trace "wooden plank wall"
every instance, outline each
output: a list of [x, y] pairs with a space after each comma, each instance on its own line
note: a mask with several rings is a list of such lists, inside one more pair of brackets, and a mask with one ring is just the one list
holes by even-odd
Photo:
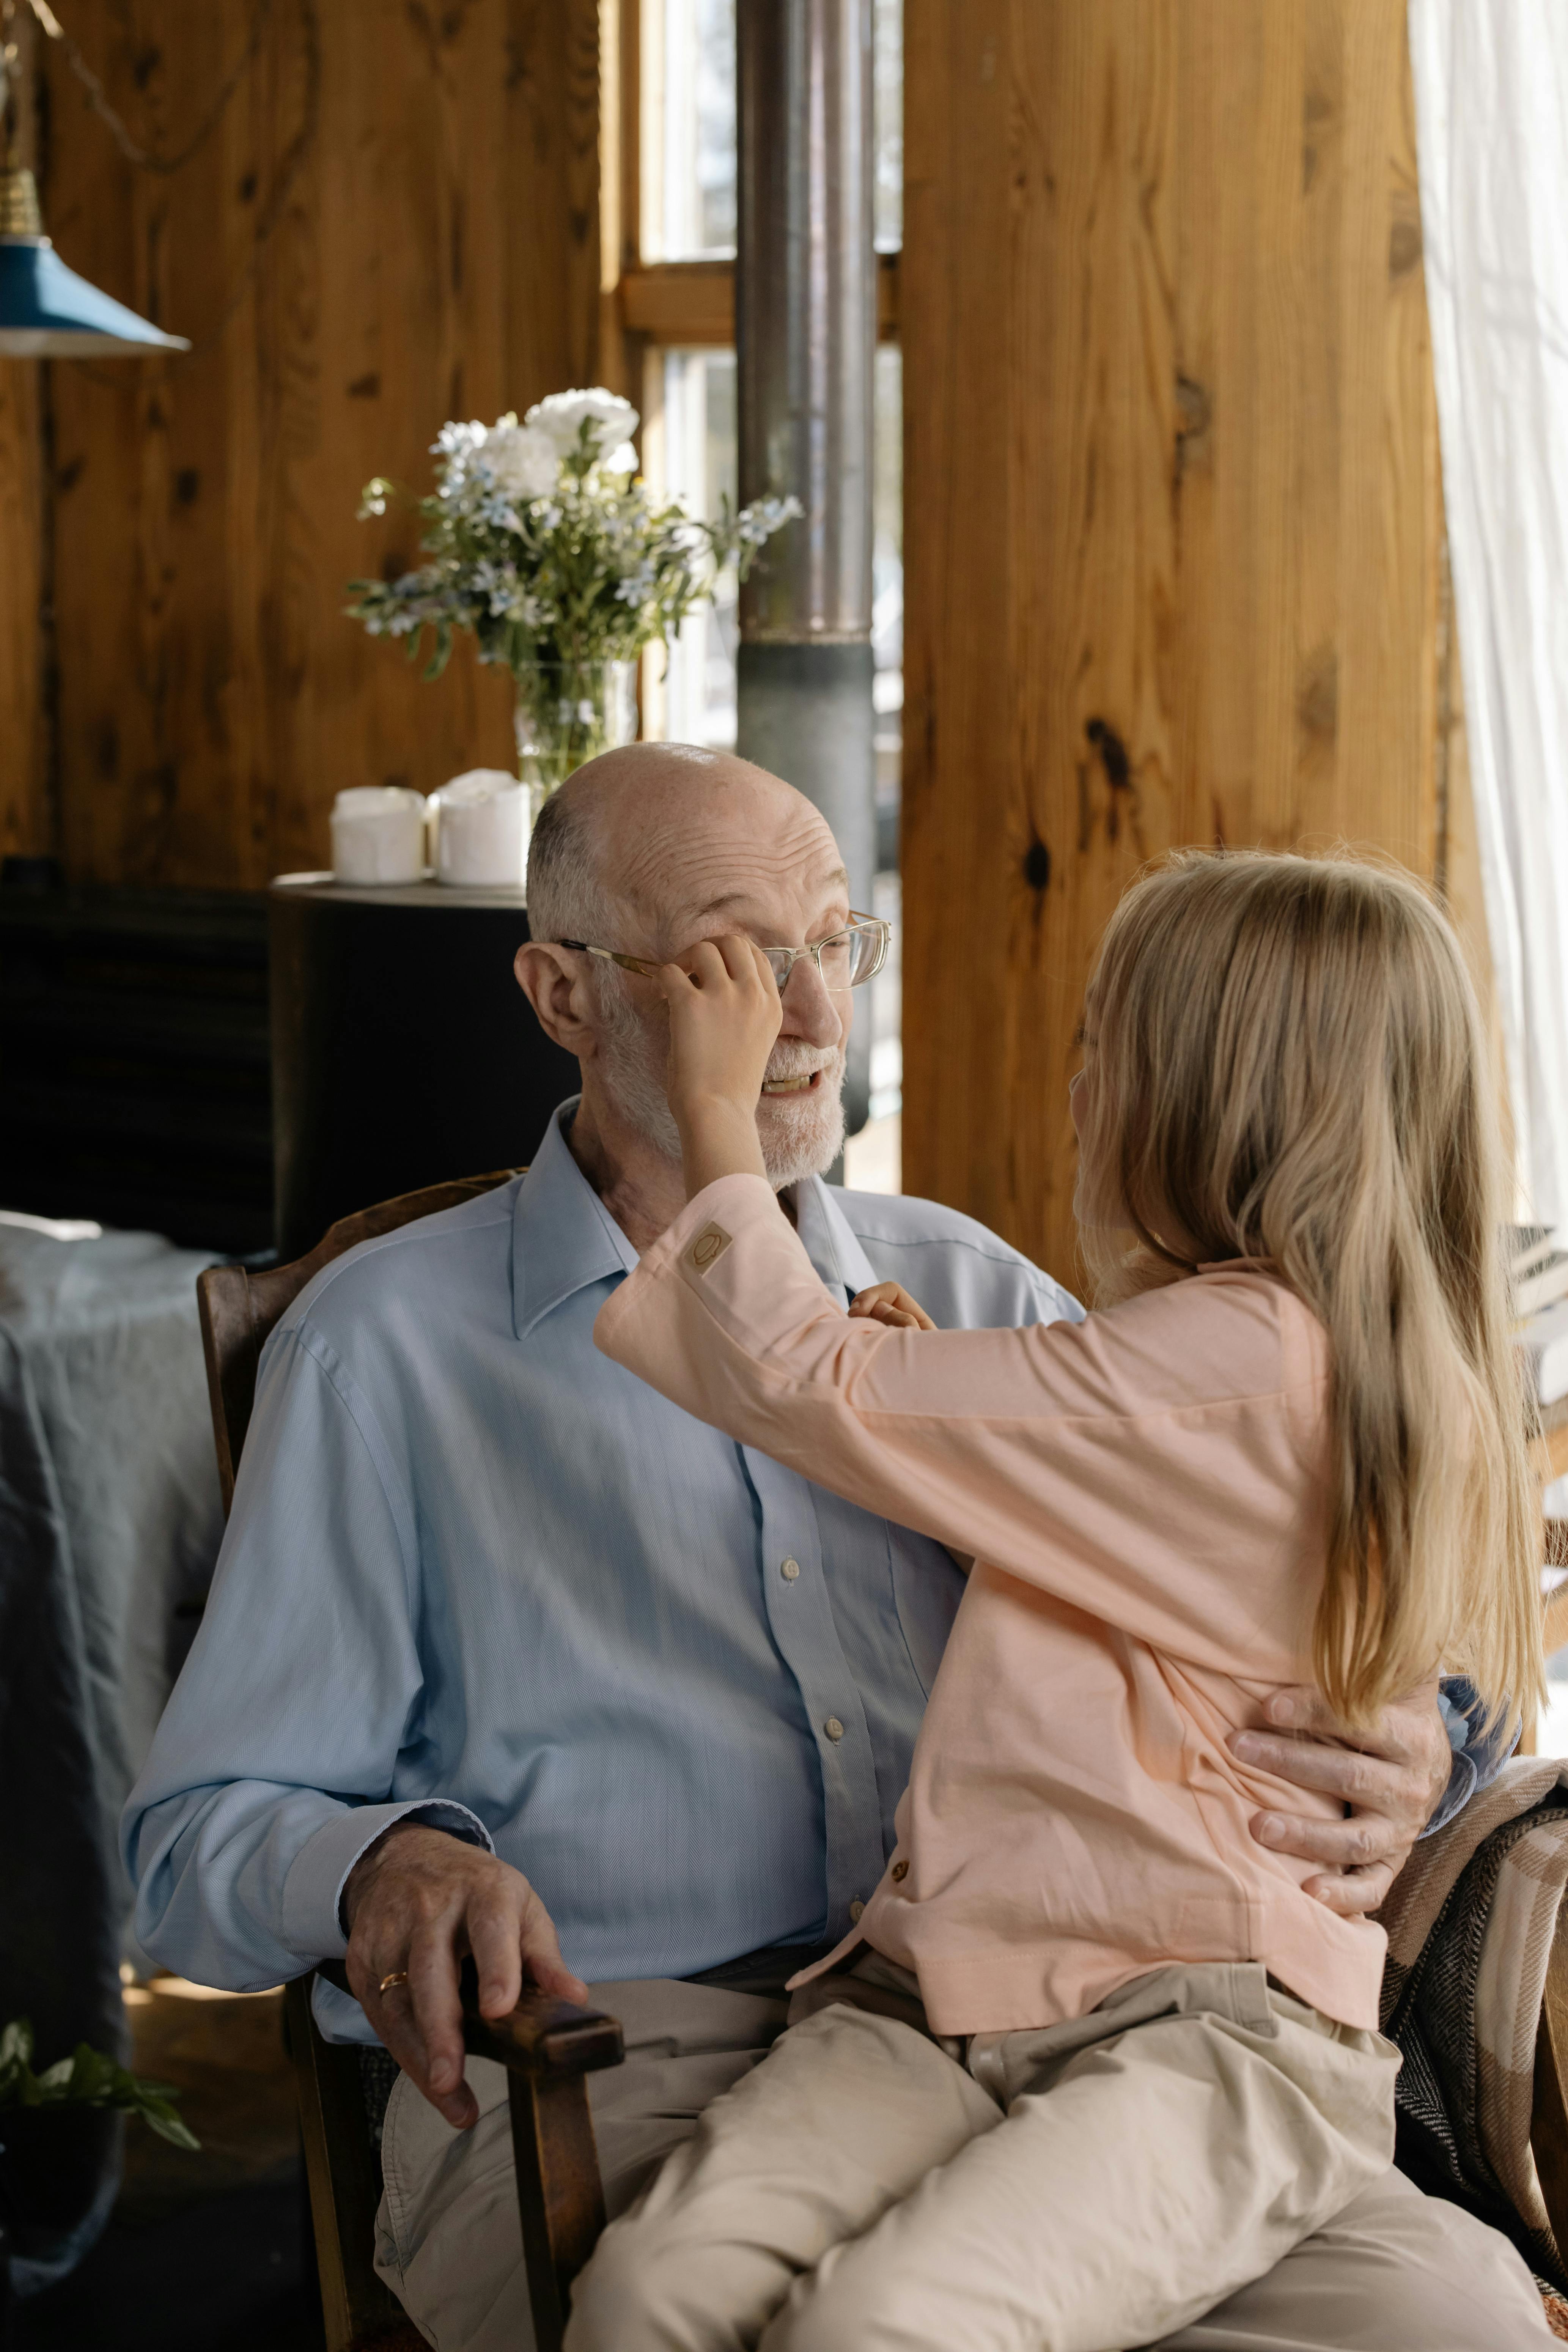
[[[40, 608], [44, 588], [42, 422], [37, 366], [0, 360], [0, 856], [35, 854], [47, 848], [47, 752]], [[26, 9], [14, 19], [6, 37], [17, 45], [25, 72], [36, 45], [36, 26]], [[31, 167], [36, 162], [35, 110], [21, 107], [17, 113], [19, 161]]]
[[1073, 1268], [1073, 1148], [1065, 1095], [1093, 943], [1121, 891], [1146, 857], [1177, 843], [1375, 843], [1430, 877], [1443, 860], [1438, 783], [1440, 488], [1402, 0], [907, 0], [904, 338], [907, 597], [904, 819], [904, 1185], [972, 1212], [1065, 1276]]
[[38, 619], [42, 587], [43, 525], [37, 371], [27, 364], [0, 361], [0, 856], [38, 854], [47, 848], [47, 760], [43, 690], [43, 644]]
[[[348, 783], [405, 781], [426, 791], [468, 764], [510, 764], [509, 685], [460, 649], [436, 687], [340, 614], [347, 579], [416, 560], [415, 521], [357, 522], [360, 487], [377, 471], [427, 488], [429, 444], [445, 417], [494, 415], [595, 375], [598, 326], [597, 6], [585, 0], [264, 0], [254, 59], [216, 105], [257, 23], [250, 0], [73, 0], [68, 26], [139, 144], [171, 158], [210, 125], [179, 170], [132, 169], [48, 44], [47, 221], [64, 258], [95, 282], [197, 344], [184, 357], [50, 367], [58, 663], [58, 831], [73, 879], [255, 888], [275, 873], [325, 863], [331, 797]], [[0, 557], [27, 538], [14, 511], [26, 498], [27, 389], [15, 366], [0, 378]], [[8, 562], [0, 580], [0, 691], [7, 715], [36, 591]], [[37, 798], [13, 789], [12, 845], [47, 847]]]

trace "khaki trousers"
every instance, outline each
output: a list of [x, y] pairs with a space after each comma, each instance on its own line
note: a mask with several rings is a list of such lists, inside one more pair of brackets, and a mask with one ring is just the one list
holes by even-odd
[[[815, 2317], [805, 2279], [813, 2267], [844, 2282], [840, 2315], [854, 2314], [856, 2352], [884, 2343], [974, 2352], [1004, 2341], [1043, 2352], [1062, 2298], [1056, 2263], [1086, 2275], [1085, 2233], [1098, 2244], [1113, 2299], [1149, 2243], [1149, 2210], [1184, 2263], [1184, 2229], [1218, 2218], [1222, 2268], [1247, 2271], [1229, 2241], [1276, 2230], [1271, 2201], [1232, 2166], [1222, 2198], [1191, 2200], [1192, 2175], [1206, 2171], [1266, 2096], [1247, 2039], [1268, 2040], [1255, 2002], [1221, 2032], [1228, 2053], [1214, 2071], [1192, 2055], [1175, 2064], [1187, 2166], [1163, 2159], [1146, 2107], [1131, 2117], [1122, 2147], [1096, 2147], [1093, 2198], [1079, 2189], [1089, 2150], [1076, 2133], [1047, 2195], [1004, 2164], [975, 2208], [994, 2269], [977, 2279], [974, 2253], [898, 2228], [898, 2214], [935, 2163], [1011, 2145], [998, 2097], [1044, 2105], [1093, 2058], [1089, 2081], [1131, 2081], [1115, 2048], [1136, 2038], [1130, 2015], [1080, 2049], [1025, 2050], [1047, 2036], [992, 2037], [971, 2054], [984, 2083], [910, 2025], [841, 2007], [824, 2010], [778, 2053], [779, 2109], [756, 2066], [784, 2022], [782, 2002], [681, 1983], [597, 1986], [594, 1999], [624, 2021], [628, 2062], [591, 2082], [609, 2213], [624, 2218], [672, 2149], [679, 2167], [606, 2236], [576, 2295], [571, 2343], [694, 2352], [711, 2344], [752, 2345], [772, 2315], [768, 2347], [839, 2340], [777, 2330], [837, 2323], [825, 2297]], [[1342, 2160], [1377, 2177], [1206, 2315], [1165, 2331], [1162, 2352], [1521, 2352], [1553, 2343], [1523, 2263], [1501, 2237], [1362, 2156], [1326, 2159], [1315, 2147], [1308, 2167], [1321, 2197], [1327, 2167]], [[377, 2265], [438, 2352], [530, 2352], [531, 2340], [502, 2071], [474, 2060], [468, 2070], [482, 2111], [473, 2133], [455, 2134], [404, 2080], [388, 2107]], [[822, 2258], [842, 2237], [846, 2205], [888, 2220], [899, 2257], [942, 2299], [900, 2335], [869, 2333], [856, 2302], [872, 2273], [847, 2245], [829, 2269]], [[723, 2184], [756, 2116], [767, 2116], [768, 2146], [741, 2196]], [[658, 2252], [665, 2222], [641, 2227], [655, 2202], [659, 2216], [684, 2206], [696, 2225], [678, 2260]], [[742, 2277], [752, 2313], [714, 2316], [712, 2278]], [[1194, 2053], [1210, 2042], [1209, 2011], [1173, 2011], [1168, 2023]], [[1291, 2066], [1323, 2065], [1310, 2044], [1341, 2045], [1295, 2017]], [[1061, 2191], [1075, 2200], [1071, 2238], [1050, 2218]], [[1104, 2347], [1150, 2343], [1149, 2333], [1095, 2336]], [[880, 2095], [888, 2087], [902, 2101], [890, 2132]], [[1294, 2181], [1283, 2189], [1283, 2210], [1300, 2214]], [[1158, 2179], [1172, 2203], [1161, 2210], [1148, 2184]], [[654, 2255], [650, 2294], [638, 2249]], [[1055, 2069], [1050, 2092], [1028, 2084]], [[869, 2326], [889, 2324], [880, 2303]]]

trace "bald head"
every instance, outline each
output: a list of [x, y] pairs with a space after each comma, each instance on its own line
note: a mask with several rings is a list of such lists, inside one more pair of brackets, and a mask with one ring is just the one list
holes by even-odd
[[[652, 1199], [662, 1203], [647, 1230], [659, 1232], [679, 1207], [680, 1140], [666, 1097], [669, 1017], [660, 987], [653, 976], [564, 947], [566, 941], [663, 964], [705, 940], [737, 932], [761, 946], [803, 948], [826, 940], [848, 922], [847, 881], [839, 850], [820, 812], [791, 785], [733, 755], [682, 745], [642, 744], [610, 751], [579, 770], [546, 803], [533, 832], [528, 866], [529, 942], [518, 950], [517, 975], [547, 1033], [582, 1063], [584, 1092], [571, 1131], [584, 1168], [612, 1171], [617, 1213], [637, 1219]], [[782, 1024], [757, 1108], [759, 1139], [769, 1177], [780, 1188], [831, 1165], [843, 1139], [841, 1089], [852, 1008], [847, 989], [833, 989], [811, 958], [799, 959], [784, 990]], [[629, 1208], [624, 1195], [628, 1169], [639, 1171]]]
[[640, 954], [665, 955], [735, 923], [726, 919], [796, 900], [816, 902], [847, 887], [831, 831], [815, 806], [793, 786], [732, 754], [691, 746], [649, 743], [613, 750], [578, 770], [544, 805], [530, 845], [528, 889], [530, 927], [535, 940], [585, 939]]

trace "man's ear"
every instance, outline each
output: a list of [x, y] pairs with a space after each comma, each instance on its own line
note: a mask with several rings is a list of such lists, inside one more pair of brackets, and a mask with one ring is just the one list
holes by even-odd
[[586, 975], [578, 969], [579, 957], [552, 942], [526, 942], [518, 949], [514, 961], [514, 975], [549, 1038], [582, 1062], [589, 1059], [597, 1049], [596, 1008]]

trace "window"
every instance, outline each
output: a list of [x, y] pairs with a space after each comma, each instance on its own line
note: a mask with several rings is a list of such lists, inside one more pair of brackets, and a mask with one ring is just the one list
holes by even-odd
[[[605, 142], [605, 287], [624, 349], [623, 386], [643, 409], [642, 467], [653, 488], [679, 496], [694, 513], [711, 515], [721, 497], [737, 498], [736, 376], [733, 345], [733, 258], [736, 233], [735, 0], [604, 0], [605, 97], [621, 133]], [[902, 226], [902, 0], [873, 0], [875, 233], [879, 266], [873, 499], [875, 700], [879, 862], [874, 910], [898, 919], [897, 859], [902, 694], [901, 358], [897, 341], [898, 267]], [[650, 738], [732, 746], [736, 732], [737, 593], [728, 582], [712, 607], [692, 616], [668, 655], [651, 648], [642, 678], [644, 733]], [[851, 1181], [897, 1190], [900, 997], [896, 952], [872, 988], [872, 1123]]]
[[874, 86], [874, 209], [875, 240], [879, 252], [896, 253], [902, 245], [903, 155], [903, 0], [873, 0]]
[[[733, 505], [737, 491], [736, 364], [734, 352], [676, 347], [649, 352], [645, 363], [643, 464], [647, 478], [665, 493], [679, 498], [694, 516], [710, 520], [726, 496]], [[666, 658], [663, 648], [651, 647], [644, 660], [643, 732], [651, 739], [733, 747], [736, 738], [737, 589], [732, 576], [722, 580], [714, 603], [689, 616]]]
[[[680, 499], [695, 515], [709, 519], [725, 496], [733, 503], [738, 487], [735, 359], [732, 351], [662, 346], [646, 357], [643, 393], [643, 466], [657, 489]], [[901, 359], [897, 345], [883, 345], [876, 356], [873, 509], [874, 568], [873, 635], [879, 864], [895, 866], [902, 701]], [[689, 618], [666, 662], [662, 649], [651, 649], [644, 679], [644, 731], [653, 739], [732, 746], [736, 730], [735, 661], [738, 635], [736, 590], [732, 581], [723, 583], [712, 607]]]
[[645, 262], [673, 262], [733, 257], [736, 233], [736, 0], [643, 0], [639, 252]]
[[[640, 0], [640, 173], [638, 254], [646, 264], [732, 257], [736, 234], [736, 0]], [[879, 252], [897, 252], [902, 236], [902, 0], [873, 0], [875, 237]]]

